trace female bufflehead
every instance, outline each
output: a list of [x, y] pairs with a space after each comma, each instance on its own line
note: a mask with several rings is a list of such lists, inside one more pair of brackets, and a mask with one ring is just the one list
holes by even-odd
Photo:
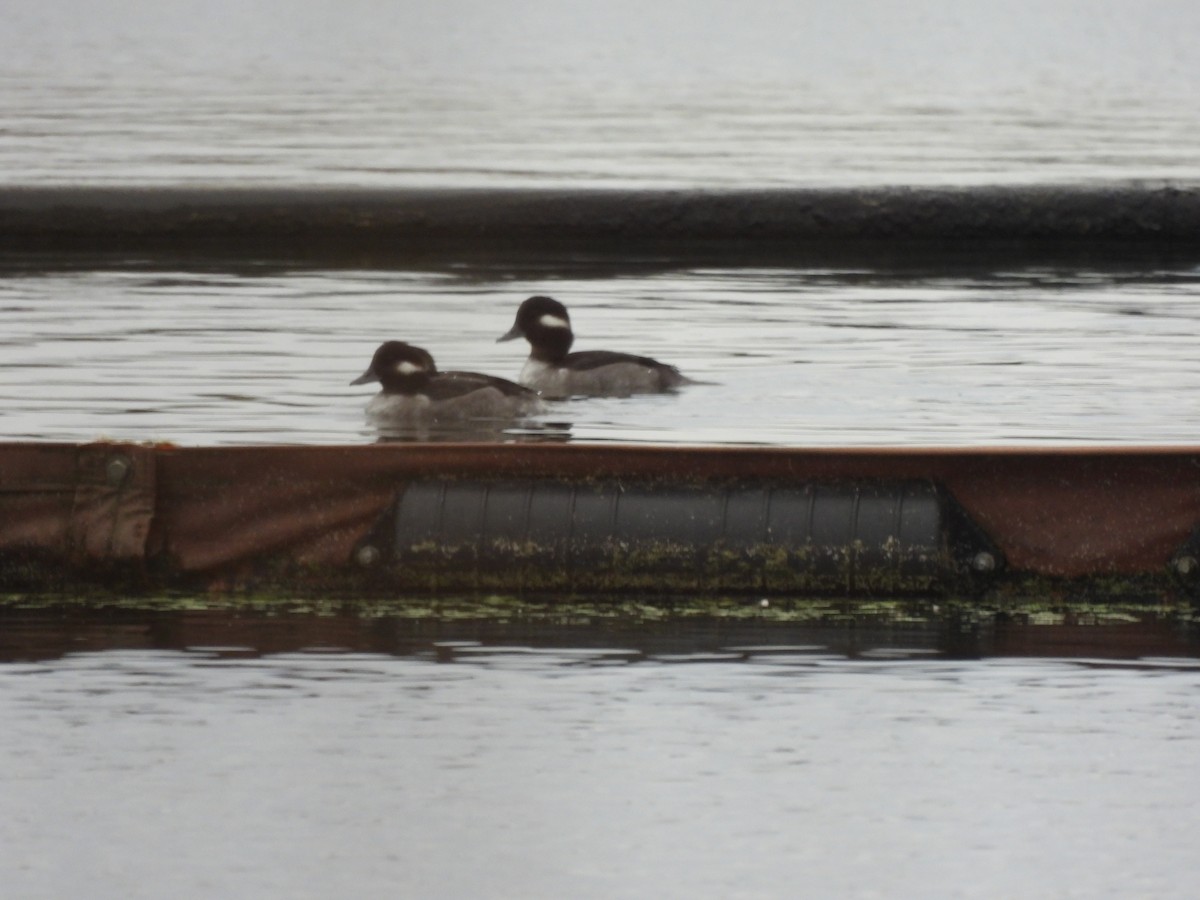
[[377, 349], [366, 372], [350, 384], [357, 385], [379, 380], [383, 389], [367, 406], [367, 417], [381, 424], [412, 425], [452, 422], [504, 421], [539, 412], [543, 407], [537, 393], [508, 380], [473, 372], [439, 372], [431, 355], [423, 349], [400, 341], [387, 341]]
[[533, 296], [524, 301], [518, 309], [513, 327], [498, 342], [523, 337], [531, 344], [531, 353], [519, 377], [520, 383], [549, 398], [560, 398], [573, 396], [624, 397], [636, 394], [668, 392], [679, 386], [696, 383], [681, 374], [677, 368], [646, 357], [610, 351], [569, 352], [574, 339], [567, 310], [563, 304], [547, 296]]

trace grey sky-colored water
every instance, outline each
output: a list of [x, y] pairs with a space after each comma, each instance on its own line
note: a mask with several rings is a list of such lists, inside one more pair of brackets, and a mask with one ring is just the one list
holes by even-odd
[[492, 273], [300, 272], [251, 276], [177, 272], [50, 273], [0, 279], [5, 365], [0, 377], [0, 432], [8, 439], [84, 441], [101, 437], [196, 444], [365, 442], [375, 439], [362, 414], [375, 386], [349, 387], [384, 337], [408, 340], [429, 350], [443, 369], [471, 369], [516, 379], [529, 348], [522, 342], [495, 344], [527, 294], [550, 292], [570, 307], [580, 349], [621, 349], [662, 358], [701, 382], [674, 395], [556, 403], [535, 422], [576, 440], [797, 445], [1157, 444], [1196, 442], [1194, 397], [1200, 389], [1194, 342], [1200, 307], [1200, 269], [1153, 273], [1046, 269], [949, 276], [838, 270], [692, 270], [617, 277]]
[[567, 5], [548, 0], [418, 2], [235, 0], [117, 0], [106, 5], [107, 15], [85, 15], [93, 7], [79, 0], [12, 4], [3, 68], [6, 73], [34, 71], [144, 77], [147, 64], [180, 73], [336, 80], [374, 77], [379, 84], [426, 74], [449, 82], [487, 76], [520, 81], [536, 75], [570, 81], [661, 84], [730, 80], [752, 83], [778, 76], [801, 84], [861, 86], [885, 70], [893, 77], [876, 91], [922, 85], [950, 93], [1065, 83], [1167, 92], [1166, 81], [1183, 97], [1198, 75], [1191, 63], [1189, 32], [1200, 24], [1200, 11], [1184, 0], [1149, 0], [1135, 5], [1117, 0], [999, 0], [987, 3], [940, 0], [854, 0], [835, 4], [820, 0], [669, 0], [649, 5], [631, 0], [585, 0]]
[[680, 0], [651, 4], [628, 2], [344, 2], [122, 2], [106, 4], [104, 16], [78, 0], [10, 4], [0, 41], [0, 183], [253, 183], [411, 185], [566, 185], [682, 186], [924, 183], [949, 184], [1195, 179], [1200, 175], [1200, 73], [1192, 60], [1200, 10], [1187, 0], [968, 3], [859, 0], [850, 3]]
[[76, 654], [58, 662], [0, 665], [0, 787], [0, 865], [12, 900], [81, 895], [97, 898], [316, 897], [727, 897], [1190, 898], [1197, 869], [1193, 761], [1200, 738], [1195, 661], [937, 660], [839, 657], [816, 648], [760, 647], [746, 654], [687, 653], [640, 660], [611, 649], [458, 646], [455, 663], [329, 650], [242, 659], [232, 648]]

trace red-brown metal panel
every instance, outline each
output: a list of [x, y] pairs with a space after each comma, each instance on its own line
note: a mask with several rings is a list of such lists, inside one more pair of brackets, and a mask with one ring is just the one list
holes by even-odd
[[31, 552], [74, 565], [168, 557], [178, 572], [202, 573], [216, 581], [235, 578], [265, 560], [315, 567], [347, 565], [353, 547], [408, 479], [427, 476], [700, 480], [767, 479], [786, 481], [925, 478], [941, 483], [1004, 552], [1011, 570], [1039, 575], [1070, 577], [1109, 574], [1160, 574], [1200, 520], [1200, 448], [1063, 448], [875, 449], [695, 448], [567, 444], [303, 446], [186, 448], [103, 443], [78, 445], [0, 443], [0, 556]]

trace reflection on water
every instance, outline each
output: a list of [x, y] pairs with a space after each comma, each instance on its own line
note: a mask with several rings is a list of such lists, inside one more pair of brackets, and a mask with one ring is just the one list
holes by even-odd
[[378, 443], [472, 442], [477, 443], [520, 443], [565, 442], [570, 439], [570, 425], [543, 424], [532, 420], [514, 421], [510, 418], [472, 418], [464, 420], [427, 421], [413, 422], [409, 419], [398, 421], [382, 416], [368, 414], [366, 418], [367, 428], [374, 433]]
[[429, 348], [445, 367], [517, 378], [526, 348], [493, 342], [509, 326], [515, 304], [533, 293], [549, 293], [569, 303], [579, 349], [612, 348], [669, 360], [701, 382], [671, 395], [555, 402], [530, 427], [503, 432], [503, 439], [802, 445], [1065, 443], [1196, 443], [1197, 430], [1188, 410], [1200, 389], [1200, 363], [1193, 351], [1200, 313], [1200, 268], [1143, 271], [1035, 268], [942, 273], [831, 269], [692, 269], [601, 273], [583, 266], [579, 272], [475, 268], [443, 272], [313, 271], [232, 274], [186, 271], [11, 271], [0, 279], [4, 364], [0, 371], [0, 434], [6, 439], [82, 441], [103, 437], [189, 444], [370, 442], [378, 438], [363, 416], [373, 389], [345, 387], [383, 338], [411, 340]]
[[540, 655], [548, 664], [606, 662], [613, 653], [626, 662], [668, 662], [700, 658], [752, 663], [783, 655], [798, 663], [833, 659], [976, 659], [994, 657], [1032, 657], [1125, 660], [1200, 657], [1200, 636], [1189, 610], [1136, 605], [1054, 610], [1043, 603], [998, 612], [919, 601], [840, 602], [836, 601], [712, 602], [704, 609], [608, 597], [586, 602], [444, 597], [395, 601], [259, 601], [258, 605], [194, 599], [76, 603], [47, 598], [36, 602], [11, 598], [0, 606], [0, 663], [61, 659], [74, 654], [114, 651], [198, 651], [222, 657], [243, 658], [334, 648], [350, 652], [454, 662], [481, 660], [515, 652]]
[[[567, 626], [409, 618], [62, 610], [1, 612], [0, 717], [0, 859], [7, 896], [124, 898], [240, 896], [507, 897], [781, 896], [793, 893], [799, 874], [812, 896], [1189, 897], [1200, 821], [1189, 774], [1200, 745], [1200, 665], [1193, 642], [1169, 620], [1066, 627], [1078, 658], [948, 655], [938, 629], [899, 621], [819, 626], [763, 622], [673, 621], [636, 625], [622, 618]], [[1126, 635], [1115, 654], [1081, 635], [1113, 627]], [[998, 633], [1063, 627], [1011, 622]]]
[[531, 422], [513, 426], [506, 422], [495, 422], [439, 423], [434, 425], [417, 427], [391, 424], [369, 421], [377, 436], [378, 443], [466, 442], [477, 443], [559, 443], [570, 441], [570, 425], [543, 424]]

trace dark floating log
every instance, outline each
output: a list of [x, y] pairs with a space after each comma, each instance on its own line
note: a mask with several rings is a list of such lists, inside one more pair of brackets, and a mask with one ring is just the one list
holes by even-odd
[[0, 245], [10, 254], [121, 254], [127, 266], [135, 255], [148, 264], [162, 257], [215, 258], [329, 266], [396, 265], [501, 261], [514, 264], [562, 260], [592, 260], [622, 266], [701, 260], [714, 264], [762, 263], [785, 264], [854, 260], [897, 265], [960, 260], [1069, 258], [1131, 263], [1164, 257], [1193, 259], [1200, 248], [1200, 189], [1189, 187], [1116, 185], [929, 188], [761, 189], [700, 191], [503, 189], [14, 187], [0, 190]]

